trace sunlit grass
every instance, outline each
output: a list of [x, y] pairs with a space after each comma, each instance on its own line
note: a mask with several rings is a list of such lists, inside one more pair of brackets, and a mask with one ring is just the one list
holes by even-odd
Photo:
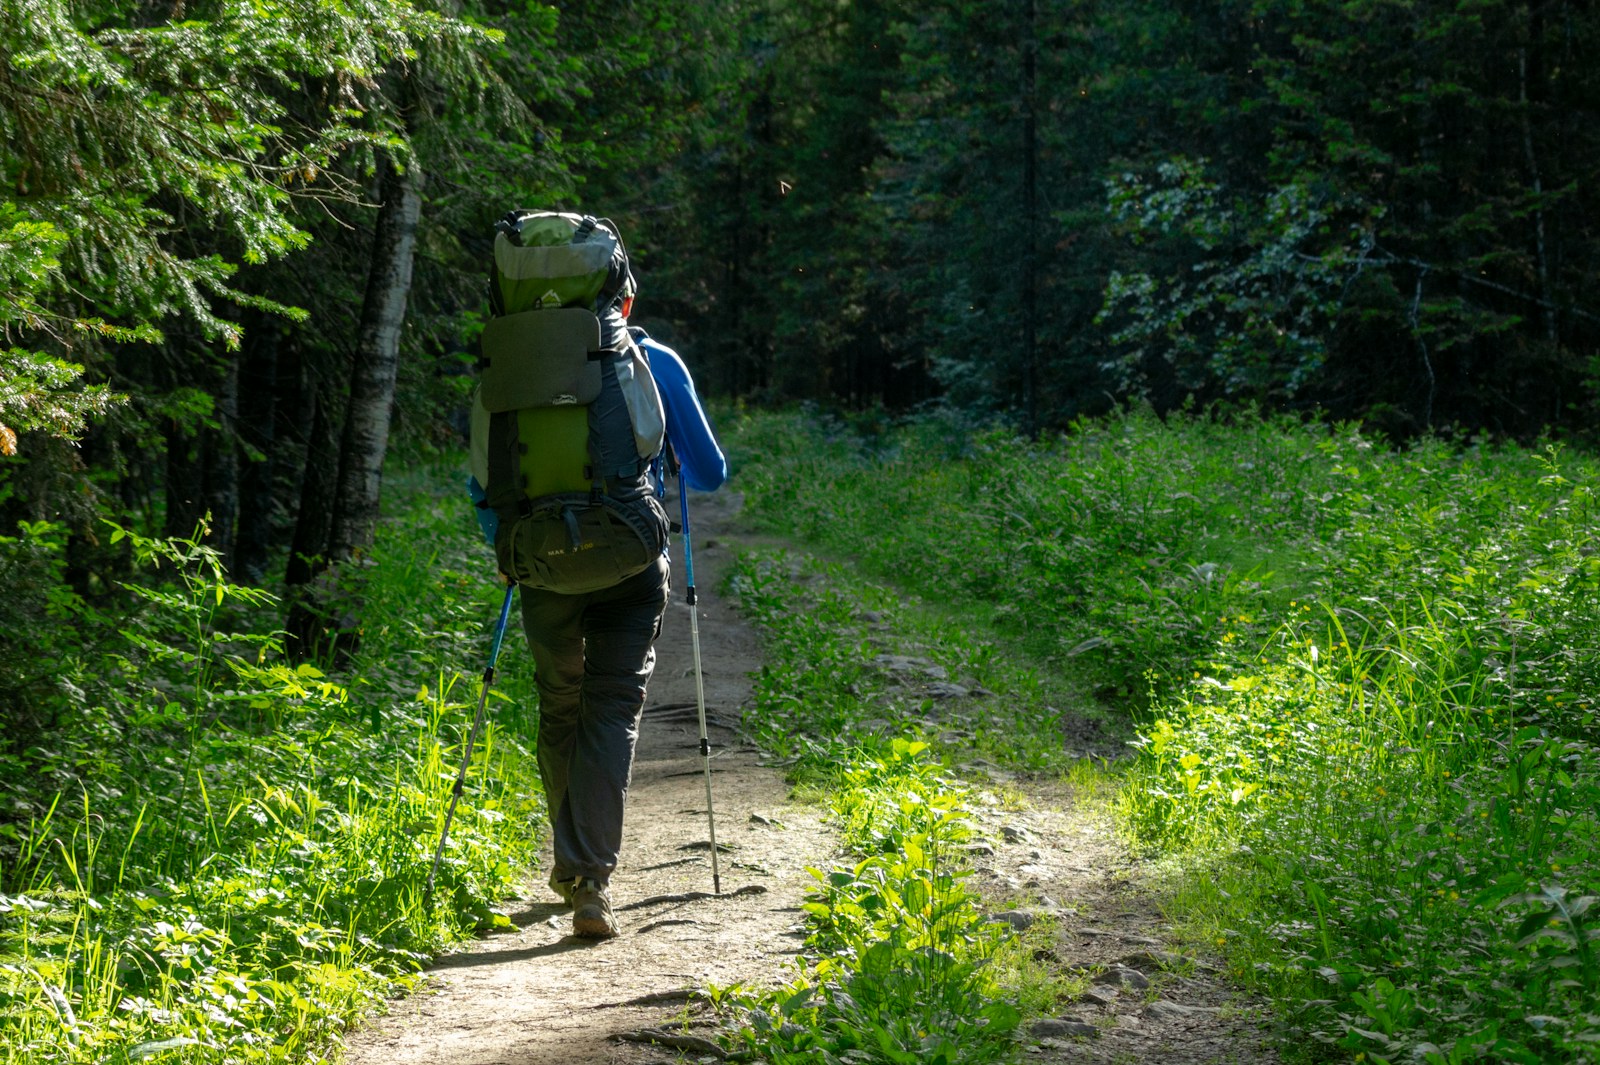
[[[1032, 444], [998, 431], [973, 435], [935, 417], [858, 438], [843, 421], [750, 414], [736, 427], [746, 448], [748, 509], [760, 521], [818, 542], [900, 596], [920, 597], [1014, 641], [988, 645], [991, 658], [1043, 662], [1057, 691], [1084, 685], [1139, 729], [1138, 758], [1116, 798], [1129, 837], [1166, 864], [1169, 905], [1192, 939], [1228, 958], [1236, 976], [1277, 997], [1291, 1034], [1285, 1052], [1312, 1059], [1590, 1061], [1600, 1040], [1593, 896], [1600, 895], [1600, 697], [1600, 556], [1594, 548], [1596, 461], [1556, 449], [1429, 441], [1395, 450], [1349, 426], [1129, 412]], [[1025, 700], [1008, 729], [1052, 734], [1051, 702]], [[1015, 758], [1006, 744], [967, 739], [1003, 762]], [[1105, 775], [1089, 770], [1082, 784], [1106, 795]]]
[[[492, 563], [481, 560], [465, 507], [442, 508], [433, 494], [443, 471], [406, 479], [362, 582], [368, 608], [363, 645], [352, 670], [338, 675], [282, 663], [274, 633], [276, 613], [267, 596], [232, 584], [210, 552], [189, 542], [147, 540], [122, 531], [144, 562], [132, 586], [146, 606], [111, 629], [87, 610], [77, 618], [84, 651], [69, 682], [89, 708], [49, 737], [59, 748], [30, 751], [29, 778], [9, 780], [8, 799], [26, 814], [0, 837], [0, 1062], [232, 1062], [321, 1060], [349, 1019], [409, 982], [434, 949], [495, 918], [490, 909], [530, 859], [541, 813], [520, 713], [497, 712], [475, 758], [467, 799], [457, 813], [434, 901], [424, 900], [423, 886], [472, 709], [494, 589]], [[513, 669], [507, 687], [525, 701], [526, 678]]]

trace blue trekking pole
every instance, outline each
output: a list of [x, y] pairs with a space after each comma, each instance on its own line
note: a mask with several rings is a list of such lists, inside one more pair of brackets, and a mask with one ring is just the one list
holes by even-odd
[[698, 621], [697, 598], [693, 569], [691, 536], [686, 485], [681, 464], [678, 473], [681, 517], [686, 571], [687, 597], [691, 618], [691, 632], [696, 683], [700, 750], [703, 760], [714, 893], [720, 896], [720, 875], [712, 799], [710, 747], [708, 737]]
[[483, 675], [480, 696], [472, 728], [468, 738], [462, 763], [453, 787], [451, 799], [444, 825], [427, 880], [424, 895], [424, 906], [428, 902], [454, 813], [463, 792], [465, 779], [473, 751], [483, 720], [487, 697], [495, 677], [496, 664], [506, 629], [513, 595], [517, 584], [509, 579], [495, 631], [489, 661]]

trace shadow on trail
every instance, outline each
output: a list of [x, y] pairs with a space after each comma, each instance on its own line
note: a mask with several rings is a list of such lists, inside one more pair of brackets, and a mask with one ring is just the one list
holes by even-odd
[[553, 956], [594, 947], [606, 941], [582, 938], [572, 934], [555, 942], [535, 947], [503, 951], [489, 951], [479, 950], [440, 957], [429, 967], [430, 971], [500, 965]]

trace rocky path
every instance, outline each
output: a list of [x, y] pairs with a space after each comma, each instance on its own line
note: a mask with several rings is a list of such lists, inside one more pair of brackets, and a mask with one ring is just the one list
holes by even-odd
[[[712, 896], [704, 784], [698, 754], [693, 662], [681, 567], [674, 571], [675, 596], [663, 629], [635, 767], [621, 867], [612, 885], [622, 934], [598, 944], [570, 935], [570, 915], [541, 885], [504, 909], [518, 930], [475, 942], [438, 960], [425, 987], [347, 1037], [345, 1061], [358, 1065], [569, 1065], [603, 1062], [643, 1065], [681, 1060], [679, 1048], [617, 1038], [667, 1026], [680, 1033], [701, 1013], [690, 992], [708, 985], [769, 985], [786, 977], [800, 941], [798, 908], [812, 880], [805, 867], [829, 865], [839, 853], [818, 809], [790, 802], [780, 771], [760, 766], [757, 751], [741, 746], [733, 728], [750, 693], [747, 675], [759, 665], [759, 647], [749, 627], [715, 593], [737, 537], [736, 496], [726, 493], [693, 499], [702, 656], [715, 755], [713, 792], [722, 865], [722, 896]], [[974, 882], [996, 910], [1018, 909], [1055, 927], [1047, 961], [1062, 971], [1092, 976], [1087, 993], [1028, 1034], [1026, 1060], [1061, 1062], [1269, 1062], [1275, 1060], [1251, 1014], [1204, 963], [1168, 953], [1166, 925], [1139, 884], [1139, 869], [1117, 845], [1105, 817], [1089, 812], [1061, 787], [999, 780], [979, 811], [989, 851], [980, 851]], [[685, 1060], [707, 1059], [703, 1046]]]

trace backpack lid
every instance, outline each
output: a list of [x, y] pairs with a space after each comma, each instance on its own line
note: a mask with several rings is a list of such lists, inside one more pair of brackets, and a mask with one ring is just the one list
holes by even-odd
[[505, 315], [538, 308], [577, 307], [601, 309], [598, 304], [633, 294], [634, 284], [624, 248], [613, 223], [571, 213], [520, 210], [509, 212], [496, 226], [493, 279], [498, 299], [497, 311]]

